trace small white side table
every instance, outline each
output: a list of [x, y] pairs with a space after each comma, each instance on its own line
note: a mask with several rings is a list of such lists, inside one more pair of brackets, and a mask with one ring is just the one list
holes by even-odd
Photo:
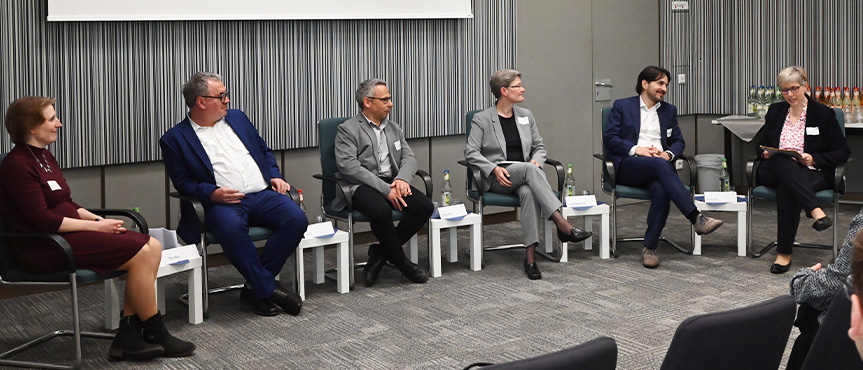
[[337, 230], [334, 236], [323, 238], [303, 238], [295, 252], [296, 266], [296, 273], [298, 288], [298, 293], [303, 300], [305, 300], [304, 278], [304, 266], [303, 251], [306, 249], [314, 249], [315, 255], [314, 277], [313, 280], [316, 284], [321, 284], [325, 281], [324, 254], [324, 247], [328, 245], [336, 245], [337, 255], [337, 291], [342, 294], [348, 293], [349, 289], [349, 273], [350, 269], [348, 251], [349, 245], [349, 235], [346, 231]]
[[430, 219], [429, 226], [429, 249], [431, 270], [430, 272], [432, 277], [441, 277], [441, 238], [440, 234], [443, 229], [448, 229], [448, 262], [457, 262], [458, 257], [457, 246], [457, 227], [462, 226], [470, 226], [470, 267], [472, 271], [481, 271], [481, 258], [482, 252], [481, 237], [482, 217], [478, 214], [474, 213], [470, 213], [460, 220]]
[[[599, 204], [587, 209], [576, 209], [565, 206], [561, 208], [561, 213], [564, 218], [575, 216], [584, 216], [584, 230], [588, 231], [592, 231], [593, 216], [598, 215], [601, 217], [601, 223], [599, 235], [600, 239], [600, 259], [606, 259], [610, 258], [609, 231], [609, 217], [610, 207], [606, 204]], [[567, 243], [562, 243], [562, 252], [560, 262], [568, 262], [568, 254]], [[583, 241], [585, 250], [592, 250], [592, 237]]]
[[188, 295], [189, 323], [196, 324], [203, 322], [202, 272], [201, 271], [202, 262], [200, 256], [190, 259], [188, 263], [180, 264], [168, 264], [160, 267], [157, 274], [156, 291], [157, 305], [162, 314], [166, 313], [165, 304], [165, 281], [161, 278], [181, 272], [188, 271]]
[[[744, 257], [747, 255], [746, 250], [746, 239], [747, 235], [746, 228], [746, 223], [747, 201], [745, 196], [738, 195], [738, 201], [733, 203], [711, 204], [704, 202], [703, 194], [697, 194], [694, 203], [699, 211], [724, 212], [737, 212], [737, 219], [738, 227], [737, 232], [738, 256]], [[696, 234], [692, 228], [692, 233], [694, 237], [693, 255], [701, 255], [702, 240], [702, 236]]]

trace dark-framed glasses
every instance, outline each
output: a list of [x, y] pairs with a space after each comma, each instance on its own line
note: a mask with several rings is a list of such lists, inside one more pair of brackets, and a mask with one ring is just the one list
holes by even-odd
[[798, 86], [793, 87], [785, 89], [780, 89], [780, 92], [785, 95], [791, 94], [795, 94], [803, 87], [798, 85]]
[[513, 88], [517, 89], [525, 87], [521, 84], [519, 84], [517, 85], [508, 86], [508, 88]]
[[390, 102], [393, 102], [393, 98], [391, 96], [389, 97], [380, 98], [378, 97], [372, 97], [370, 96], [367, 98], [372, 99], [379, 100], [383, 103], [386, 104]]
[[843, 284], [843, 289], [846, 297], [850, 299], [851, 295], [855, 293], [853, 285], [853, 282], [852, 275], [848, 275]]
[[229, 94], [226, 90], [226, 92], [222, 93], [218, 96], [209, 96], [201, 95], [201, 97], [208, 98], [219, 99], [222, 103], [226, 103], [228, 98], [229, 98]]

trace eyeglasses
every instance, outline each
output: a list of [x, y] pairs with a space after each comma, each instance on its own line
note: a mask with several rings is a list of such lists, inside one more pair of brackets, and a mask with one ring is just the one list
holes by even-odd
[[208, 98], [218, 99], [223, 103], [227, 103], [228, 97], [229, 99], [229, 94], [228, 92], [224, 92], [218, 96], [206, 96], [202, 95], [201, 97]]
[[517, 85], [508, 86], [508, 88], [514, 88], [519, 89], [517, 88], [521, 88], [525, 87], [521, 84]]
[[372, 97], [370, 96], [366, 98], [372, 99], [379, 100], [384, 104], [386, 104], [390, 102], [393, 102], [393, 98], [391, 96], [389, 97], [382, 98], [376, 97]]
[[843, 286], [845, 294], [845, 296], [849, 298], [850, 300], [851, 295], [855, 293], [853, 285], [853, 280], [851, 275], [849, 275], [844, 281]]
[[801, 86], [797, 86], [785, 89], [780, 89], [780, 92], [783, 94], [788, 95], [789, 93], [794, 94], [798, 92], [801, 88]]

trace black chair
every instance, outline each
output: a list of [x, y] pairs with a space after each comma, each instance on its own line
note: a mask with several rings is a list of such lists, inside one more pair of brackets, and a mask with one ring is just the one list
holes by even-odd
[[778, 369], [788, 340], [796, 312], [796, 304], [793, 297], [784, 295], [750, 306], [732, 310], [690, 317], [681, 323], [675, 333], [660, 370], [689, 370], [693, 369], [706, 370], [761, 370]]
[[[81, 331], [78, 298], [78, 285], [110, 280], [116, 280], [126, 272], [116, 272], [106, 275], [99, 275], [90, 269], [77, 269], [71, 247], [60, 233], [41, 233], [23, 234], [8, 232], [4, 223], [0, 219], [0, 286], [20, 286], [69, 288], [71, 293], [70, 305], [71, 310], [72, 328], [53, 331], [32, 340], [0, 354], [0, 366], [9, 366], [35, 368], [72, 369], [80, 368], [82, 362], [81, 337], [113, 339], [115, 334]], [[17, 264], [10, 243], [10, 239], [44, 239], [52, 241], [68, 260], [66, 270], [50, 273], [30, 273], [21, 269]], [[62, 336], [73, 336], [75, 360], [69, 365], [12, 360], [11, 357], [48, 340]], [[89, 209], [93, 213], [103, 216], [123, 216], [133, 221], [142, 233], [148, 233], [147, 223], [139, 213], [130, 210], [108, 209]], [[119, 322], [119, 302], [115, 301], [105, 306], [109, 310], [116, 310], [116, 312], [108, 312], [109, 318], [116, 317]], [[0, 164], [5, 158], [5, 153], [0, 156]]]
[[[483, 190], [481, 171], [475, 166], [468, 164], [466, 160], [458, 160], [459, 165], [467, 167], [466, 196], [471, 201], [473, 210], [483, 217], [484, 207], [489, 206], [509, 207], [517, 210], [520, 206], [520, 201], [517, 194], [501, 194]], [[535, 252], [552, 261], [560, 261], [562, 253], [561, 247], [556, 251], [552, 250], [551, 236], [548, 232], [549, 226], [541, 223], [539, 230], [543, 230], [545, 250], [537, 248]], [[554, 168], [557, 175], [557, 187], [555, 193], [560, 199], [563, 192], [565, 175], [563, 163], [547, 157], [545, 164]], [[482, 251], [497, 251], [518, 248], [525, 248], [524, 244], [515, 244], [496, 246], [483, 246]], [[466, 112], [465, 123], [465, 141], [469, 137], [473, 118], [480, 110]], [[484, 239], [481, 233], [480, 238], [482, 244]]]
[[863, 369], [863, 363], [854, 343], [848, 336], [848, 330], [850, 326], [850, 317], [851, 303], [841, 287], [834, 297], [825, 318], [818, 331], [802, 366], [802, 370], [841, 369], [846, 370]]
[[[748, 196], [749, 202], [747, 203], [748, 231], [749, 248], [751, 255], [756, 259], [778, 245], [776, 241], [770, 243], [757, 252], [752, 251], [752, 215], [753, 203], [755, 199], [762, 199], [776, 201], [776, 190], [766, 186], [757, 184], [758, 170], [764, 159], [759, 156], [747, 162], [746, 169], [746, 176], [749, 187]], [[816, 192], [816, 198], [824, 204], [832, 205], [834, 225], [839, 224], [838, 215], [839, 200], [845, 195], [845, 168], [847, 164], [843, 162], [837, 165], [834, 172], [833, 188]], [[832, 235], [833, 237], [832, 245], [827, 245], [795, 242], [794, 247], [829, 250], [833, 250], [833, 259], [837, 256], [839, 247], [838, 228], [834, 226]], [[834, 108], [839, 125], [844, 135], [845, 131], [845, 123], [843, 111], [838, 108]]]
[[[580, 369], [601, 370], [614, 370], [616, 367], [618, 352], [615, 340], [608, 337], [600, 337], [585, 343], [556, 352], [526, 359], [484, 367], [481, 369], [508, 370], [532, 369], [553, 370], [576, 370]], [[475, 364], [465, 368], [469, 369], [477, 366], [482, 366], [487, 364]]]
[[[618, 239], [617, 216], [616, 214], [620, 206], [617, 203], [619, 198], [627, 199], [650, 200], [650, 195], [647, 189], [632, 187], [619, 184], [616, 183], [616, 175], [610, 153], [603, 143], [601, 154], [594, 154], [594, 157], [603, 162], [601, 181], [601, 185], [603, 192], [611, 196], [611, 209], [612, 237], [611, 250], [612, 254], [615, 258], [619, 257], [616, 246], [618, 242], [644, 241], [644, 237], [639, 237]], [[694, 186], [696, 179], [696, 167], [688, 157], [682, 154], [677, 158], [682, 161], [689, 173], [689, 185], [685, 186], [690, 192], [690, 197], [694, 200]], [[606, 129], [613, 107], [605, 107], [601, 109], [602, 118], [601, 125], [603, 133]], [[672, 241], [662, 236], [659, 240], [667, 243], [684, 254], [692, 254], [693, 250], [684, 248]], [[690, 236], [692, 245], [694, 245], [694, 236]]]
[[[349, 266], [361, 266], [365, 264], [354, 264], [354, 235], [353, 224], [357, 222], [368, 222], [369, 220], [366, 216], [352, 208], [352, 200], [350, 196], [345, 197], [347, 205], [345, 209], [338, 211], [332, 208], [332, 202], [336, 197], [337, 192], [344, 194], [350, 194], [349, 185], [346, 181], [335, 178], [338, 171], [335, 155], [335, 142], [338, 131], [338, 126], [350, 118], [348, 117], [339, 117], [321, 120], [318, 124], [318, 133], [321, 157], [321, 167], [322, 173], [313, 175], [316, 179], [322, 180], [321, 211], [326, 218], [334, 220], [337, 226], [339, 221], [345, 222], [348, 228], [349, 240]], [[421, 178], [425, 186], [425, 194], [430, 195], [433, 191], [433, 185], [431, 177], [424, 170], [417, 170], [416, 175]], [[415, 234], [411, 239], [411, 261], [417, 264], [416, 253], [418, 246], [417, 237]], [[392, 219], [396, 221], [401, 220], [405, 215], [402, 211], [392, 210]], [[354, 286], [354, 268], [349, 273], [349, 285], [352, 290]]]
[[[221, 287], [209, 288], [208, 275], [208, 257], [209, 253], [208, 248], [210, 245], [219, 244], [219, 240], [214, 233], [207, 231], [204, 207], [196, 197], [180, 195], [178, 192], [171, 192], [169, 196], [180, 199], [181, 207], [187, 207], [192, 212], [181, 212], [181, 218], [185, 215], [194, 215], [198, 222], [201, 233], [198, 245], [198, 249], [202, 257], [202, 284], [203, 302], [202, 307], [204, 318], [209, 318], [209, 295], [241, 289], [244, 285], [244, 283]], [[272, 235], [273, 231], [265, 227], [249, 226], [249, 237], [255, 242], [266, 240]], [[287, 194], [295, 203], [299, 204], [299, 195], [295, 186], [291, 186], [290, 190]], [[183, 294], [179, 300], [185, 304], [188, 304], [188, 294]]]

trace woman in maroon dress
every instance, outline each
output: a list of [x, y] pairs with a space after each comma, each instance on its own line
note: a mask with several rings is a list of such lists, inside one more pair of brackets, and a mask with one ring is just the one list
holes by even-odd
[[[22, 233], [39, 232], [59, 233], [71, 244], [77, 268], [90, 269], [100, 274], [121, 270], [127, 271], [127, 275], [123, 312], [118, 333], [109, 350], [109, 358], [143, 360], [163, 356], [177, 357], [191, 355], [195, 349], [194, 344], [175, 338], [167, 331], [157, 310], [154, 286], [161, 256], [161, 245], [157, 240], [146, 235], [126, 230], [121, 220], [101, 218], [73, 202], [70, 196], [70, 190], [55, 159], [46, 147], [57, 140], [57, 131], [62, 125], [55, 112], [53, 98], [37, 97], [23, 97], [12, 103], [6, 112], [5, 126], [15, 146], [7, 155], [0, 166], [0, 212], [9, 230]], [[22, 268], [35, 272], [60, 271], [65, 265], [65, 258], [57, 247], [47, 243], [29, 242], [13, 246], [17, 262]]]

